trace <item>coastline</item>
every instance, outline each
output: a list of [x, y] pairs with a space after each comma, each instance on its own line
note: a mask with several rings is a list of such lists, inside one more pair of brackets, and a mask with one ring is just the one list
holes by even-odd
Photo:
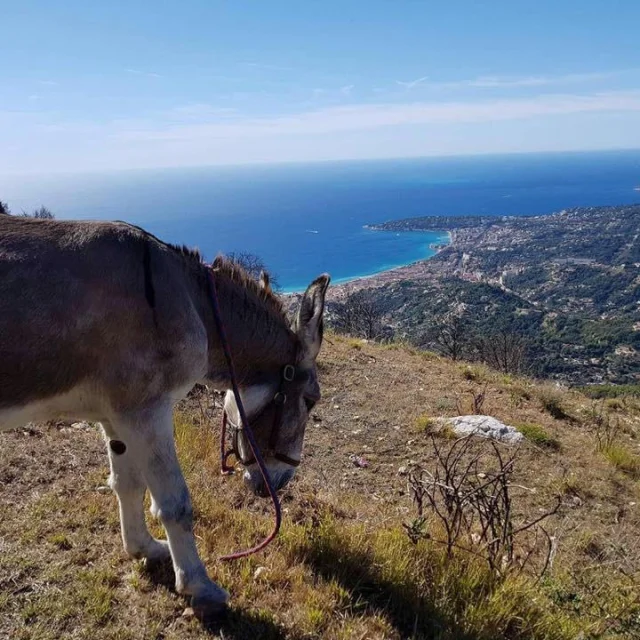
[[[424, 276], [429, 270], [427, 266], [429, 262], [443, 251], [451, 247], [456, 242], [453, 232], [441, 229], [439, 241], [429, 244], [429, 248], [435, 253], [418, 260], [381, 269], [372, 273], [346, 277], [333, 280], [327, 294], [327, 299], [333, 301], [339, 301], [362, 289], [379, 286], [387, 283], [414, 277]], [[298, 296], [304, 294], [304, 289], [286, 290], [281, 293], [285, 296]], [[415, 233], [416, 231], [400, 231], [399, 233]], [[375, 229], [384, 233], [390, 233], [383, 229]]]
[[[431, 243], [427, 246], [433, 253], [417, 260], [390, 266], [385, 266], [371, 273], [344, 277], [333, 280], [330, 287], [328, 297], [334, 300], [345, 297], [358, 290], [366, 287], [377, 286], [384, 283], [408, 277], [416, 273], [416, 266], [421, 274], [423, 270], [418, 267], [423, 265], [453, 244], [454, 238], [452, 232], [444, 229], [437, 232], [441, 235], [436, 242]], [[281, 291], [283, 296], [298, 296], [304, 293], [304, 289], [292, 288]], [[362, 228], [379, 231], [388, 234], [391, 231], [376, 229], [366, 225]], [[410, 233], [416, 231], [402, 231], [394, 233]]]

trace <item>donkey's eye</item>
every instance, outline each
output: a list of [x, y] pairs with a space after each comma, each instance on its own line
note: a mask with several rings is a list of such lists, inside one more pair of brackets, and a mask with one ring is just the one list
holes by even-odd
[[307, 397], [304, 398], [304, 399], [308, 413], [312, 410], [316, 403], [316, 401]]

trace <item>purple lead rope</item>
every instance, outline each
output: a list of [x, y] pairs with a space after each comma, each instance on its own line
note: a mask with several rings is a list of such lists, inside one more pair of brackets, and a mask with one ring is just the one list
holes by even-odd
[[[253, 554], [263, 549], [277, 536], [281, 523], [281, 506], [249, 424], [239, 391], [234, 365], [221, 315], [213, 270], [209, 268], [208, 275], [211, 291], [211, 296], [214, 319], [228, 367], [233, 393], [235, 398], [244, 432], [252, 452], [263, 478], [275, 510], [275, 523], [273, 531], [259, 544], [249, 549], [220, 557], [223, 561], [239, 559]], [[224, 456], [224, 438], [226, 423], [226, 416], [223, 409], [223, 419], [221, 451], [223, 456], [222, 463], [223, 474], [226, 468]]]

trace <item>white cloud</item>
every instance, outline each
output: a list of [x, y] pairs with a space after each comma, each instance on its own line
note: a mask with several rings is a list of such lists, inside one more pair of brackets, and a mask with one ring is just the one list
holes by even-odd
[[395, 83], [407, 89], [412, 89], [428, 80], [428, 76], [424, 76], [415, 80], [406, 82], [397, 80]]
[[546, 76], [536, 75], [516, 77], [502, 76], [482, 76], [467, 82], [468, 86], [492, 88], [496, 87], [500, 88], [521, 87], [536, 87], [548, 85], [558, 85], [589, 82], [612, 78], [625, 72], [621, 71], [612, 71], [612, 72], [569, 74], [554, 76]]
[[59, 84], [58, 82], [51, 80], [42, 80], [38, 83], [44, 86], [58, 86]]
[[152, 78], [162, 78], [162, 75], [154, 72], [148, 72], [133, 68], [126, 68], [125, 71], [126, 73], [134, 75], [140, 75]]
[[526, 119], [551, 115], [627, 111], [640, 112], [640, 91], [609, 92], [586, 95], [547, 95], [530, 98], [484, 100], [472, 102], [419, 102], [400, 104], [357, 104], [331, 107], [275, 117], [238, 118], [232, 122], [181, 124], [167, 127], [150, 125], [141, 130], [118, 130], [112, 134], [131, 140], [162, 140], [278, 136], [327, 133], [421, 124], [484, 123], [510, 120]]
[[[426, 78], [419, 79], [422, 87], [434, 89], [492, 88], [507, 89], [529, 88], [549, 86], [560, 86], [602, 81], [627, 76], [631, 77], [637, 75], [640, 71], [639, 69], [628, 69], [603, 72], [580, 73], [555, 75], [530, 75], [514, 76], [492, 75], [480, 76], [475, 78], [456, 81], [430, 82], [424, 82]], [[412, 88], [419, 82], [410, 83], [397, 82], [398, 84]]]
[[278, 71], [287, 71], [291, 70], [291, 67], [282, 66], [262, 63], [256, 62], [245, 62], [241, 65], [245, 66], [258, 69]]
[[465, 153], [629, 147], [640, 147], [640, 90], [603, 92], [542, 94], [531, 97], [507, 97], [466, 100], [356, 103], [317, 108], [311, 103], [295, 112], [273, 116], [251, 116], [205, 103], [184, 104], [169, 110], [150, 112], [146, 116], [108, 121], [63, 119], [60, 113], [25, 109], [20, 112], [0, 112], [0, 134], [8, 146], [17, 144], [18, 150], [9, 157], [0, 159], [0, 169], [3, 173], [170, 166], [191, 166], [206, 164], [386, 157]]
[[[467, 79], [451, 81], [429, 81], [429, 76], [425, 76], [409, 81], [396, 80], [395, 84], [406, 90], [420, 89], [431, 90], [488, 89], [514, 89], [541, 88], [547, 86], [553, 86], [557, 87], [598, 82], [617, 78], [632, 77], [640, 78], [640, 69], [632, 69], [615, 70], [603, 72], [597, 72], [551, 75], [538, 74], [534, 75], [485, 75]], [[373, 89], [374, 93], [394, 92], [377, 87]]]
[[232, 116], [237, 113], [237, 109], [224, 107], [215, 107], [206, 103], [193, 103], [175, 107], [164, 113], [168, 118], [181, 118], [193, 120], [198, 120]]
[[346, 96], [350, 95], [354, 87], [353, 83], [352, 85], [346, 85], [340, 88], [340, 93], [341, 93]]

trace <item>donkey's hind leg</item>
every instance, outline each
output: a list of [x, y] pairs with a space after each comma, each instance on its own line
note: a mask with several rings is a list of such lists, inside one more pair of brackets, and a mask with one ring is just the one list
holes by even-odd
[[149, 532], [146, 525], [144, 513], [144, 497], [146, 490], [146, 485], [141, 472], [137, 467], [130, 451], [109, 423], [103, 423], [107, 445], [111, 472], [109, 480], [109, 485], [118, 497], [122, 537], [125, 550], [129, 555], [135, 558], [145, 558], [151, 562], [161, 561], [170, 557], [168, 542], [154, 539]]
[[193, 532], [192, 507], [188, 490], [177, 459], [173, 436], [172, 407], [168, 404], [131, 413], [123, 419], [123, 437], [128, 450], [139, 466], [153, 499], [154, 511], [161, 521], [167, 533], [176, 579], [176, 590], [180, 593], [192, 596], [192, 606], [200, 616], [214, 615], [224, 610], [229, 595], [208, 577], [206, 570], [198, 555]]

